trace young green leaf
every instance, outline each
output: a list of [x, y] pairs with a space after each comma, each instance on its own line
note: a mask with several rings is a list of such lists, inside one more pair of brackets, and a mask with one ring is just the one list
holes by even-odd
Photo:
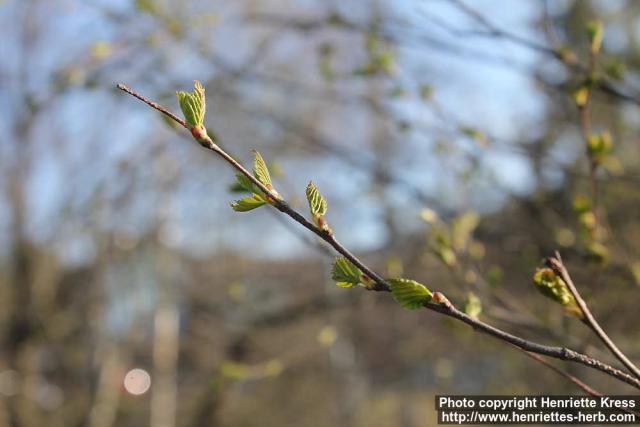
[[603, 38], [604, 31], [604, 27], [602, 21], [592, 21], [588, 23], [587, 22], [586, 31], [589, 38], [591, 50], [593, 54], [597, 54], [600, 50]]
[[611, 58], [603, 64], [603, 68], [606, 74], [612, 78], [616, 80], [623, 80], [626, 70], [626, 66], [624, 62], [617, 58]]
[[336, 283], [337, 286], [344, 287], [352, 287], [361, 283], [363, 274], [361, 270], [345, 257], [340, 256], [335, 259], [332, 271], [332, 278]]
[[581, 318], [582, 317], [582, 313], [573, 296], [569, 290], [565, 282], [550, 268], [539, 268], [534, 275], [533, 281], [537, 288], [542, 294], [564, 306], [568, 312]]
[[587, 247], [587, 251], [586, 256], [587, 260], [597, 265], [604, 265], [608, 263], [609, 257], [609, 252], [606, 246], [598, 242], [595, 241], [590, 243]]
[[589, 88], [585, 86], [582, 86], [573, 92], [573, 97], [575, 104], [579, 107], [583, 107], [587, 104], [589, 97]]
[[245, 193], [247, 192], [245, 188], [242, 186], [236, 181], [235, 181], [228, 186], [228, 191], [232, 193]]
[[307, 200], [309, 204], [310, 211], [313, 216], [324, 216], [327, 211], [328, 205], [325, 199], [321, 194], [313, 182], [314, 181], [310, 181], [306, 189], [306, 194]]
[[264, 199], [256, 194], [253, 195], [253, 196], [245, 198], [232, 202], [231, 206], [235, 212], [245, 212], [250, 211], [259, 207], [260, 207], [266, 203]]
[[471, 317], [475, 319], [481, 314], [482, 310], [482, 305], [480, 300], [473, 292], [469, 292], [466, 299], [464, 303], [464, 312]]
[[574, 197], [573, 204], [573, 209], [576, 214], [581, 214], [592, 211], [592, 205], [591, 201], [586, 195], [579, 194]]
[[328, 208], [327, 202], [326, 201], [312, 181], [310, 181], [306, 190], [306, 196], [313, 219], [317, 227], [329, 233], [333, 232], [324, 218]]
[[491, 143], [487, 135], [481, 131], [472, 127], [464, 126], [460, 128], [461, 132], [472, 139], [478, 144], [482, 147], [486, 147]]
[[494, 288], [502, 284], [504, 274], [502, 268], [497, 265], [493, 265], [489, 267], [489, 268], [486, 274], [489, 285]]
[[432, 299], [432, 293], [423, 285], [413, 280], [401, 278], [387, 279], [387, 281], [391, 286], [391, 290], [396, 301], [405, 308], [411, 310], [420, 308]]
[[461, 252], [467, 249], [468, 245], [471, 240], [474, 231], [478, 226], [480, 222], [480, 217], [475, 211], [469, 211], [459, 215], [453, 219], [451, 227], [451, 247], [457, 252]]
[[255, 178], [268, 188], [271, 189], [273, 188], [271, 179], [269, 171], [267, 166], [264, 160], [258, 151], [254, 150], [255, 157], [254, 164], [254, 170], [253, 170]]
[[205, 89], [199, 81], [195, 80], [194, 83], [194, 92], [177, 91], [176, 93], [181, 109], [190, 128], [204, 126], [204, 119], [206, 110]]
[[238, 173], [236, 176], [236, 184], [238, 188], [250, 193], [260, 194], [261, 192], [259, 188], [248, 178], [242, 173]]
[[448, 231], [443, 227], [437, 227], [434, 231], [430, 239], [430, 247], [434, 254], [443, 262], [448, 266], [454, 266], [457, 262], [457, 257], [455, 252], [452, 248], [452, 243]]
[[600, 163], [605, 159], [613, 147], [613, 141], [611, 135], [608, 131], [604, 131], [597, 134], [593, 134], [589, 136], [587, 142], [589, 155], [595, 162]]

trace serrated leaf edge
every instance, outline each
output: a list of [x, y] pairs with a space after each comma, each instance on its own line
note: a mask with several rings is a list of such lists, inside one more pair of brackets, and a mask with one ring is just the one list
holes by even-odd
[[[267, 203], [263, 198], [256, 194], [253, 194], [252, 196], [233, 201], [230, 204], [233, 210], [237, 212], [247, 212], [253, 210], [262, 206]], [[244, 204], [254, 204], [254, 206], [242, 205]]]
[[344, 287], [350, 287], [355, 286], [361, 283], [361, 278], [362, 274], [361, 270], [345, 257], [341, 256], [335, 259], [332, 269], [331, 276], [336, 283], [337, 286]]
[[261, 155], [257, 150], [253, 150], [255, 156], [253, 169], [254, 177], [269, 189], [271, 190], [273, 187], [272, 182], [268, 168], [265, 161]]
[[394, 278], [386, 280], [391, 285], [391, 290], [395, 300], [403, 307], [411, 310], [420, 308], [431, 300], [433, 295], [428, 288], [415, 280], [402, 278]]
[[194, 82], [194, 88], [193, 92], [179, 91], [176, 92], [180, 107], [186, 120], [190, 127], [203, 126], [204, 124], [204, 119], [206, 112], [206, 105], [205, 90], [201, 83], [196, 79]]
[[328, 204], [326, 200], [322, 195], [316, 186], [313, 181], [310, 181], [306, 189], [306, 195], [309, 206], [310, 211], [312, 215], [317, 216], [324, 216], [328, 209]]

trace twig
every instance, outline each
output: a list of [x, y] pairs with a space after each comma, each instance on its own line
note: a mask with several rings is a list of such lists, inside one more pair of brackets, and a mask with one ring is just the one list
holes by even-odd
[[599, 215], [598, 214], [598, 189], [596, 172], [597, 174], [597, 163], [589, 153], [589, 139], [591, 135], [591, 123], [589, 114], [590, 94], [589, 94], [584, 104], [578, 106], [578, 110], [581, 133], [585, 144], [585, 149], [587, 152], [587, 156], [589, 163], [589, 174], [588, 176], [590, 185], [590, 189], [593, 211], [597, 228]]
[[638, 378], [640, 378], [640, 371], [622, 352], [608, 336], [598, 323], [590, 311], [586, 303], [578, 291], [561, 259], [559, 252], [556, 252], [555, 257], [548, 258], [546, 261], [547, 265], [555, 271], [562, 279], [566, 284], [581, 310], [585, 318], [585, 322], [601, 340], [606, 346], [623, 364], [631, 372]]
[[[574, 55], [568, 55], [559, 48], [552, 48], [528, 39], [500, 28], [491, 22], [479, 12], [461, 0], [449, 0], [459, 9], [480, 24], [487, 30], [486, 34], [479, 34], [489, 37], [505, 39], [513, 43], [527, 48], [555, 59], [562, 63], [572, 70], [583, 73], [589, 71], [590, 65], [585, 65], [578, 60]], [[614, 98], [640, 106], [640, 97], [635, 93], [632, 95], [622, 92], [607, 76], [603, 75], [599, 79], [594, 85], [604, 93]]]
[[[589, 356], [564, 347], [556, 347], [543, 345], [515, 336], [469, 316], [457, 309], [443, 295], [438, 293], [440, 297], [439, 303], [432, 302], [425, 304], [425, 308], [457, 319], [471, 326], [475, 329], [516, 346], [527, 351], [581, 364], [605, 373], [640, 390], [640, 380]], [[367, 266], [347, 249], [339, 243], [333, 234], [317, 227], [265, 186], [246, 169], [216, 144], [210, 137], [198, 141], [201, 146], [214, 152], [220, 156], [234, 168], [245, 176], [265, 194], [274, 208], [282, 212], [325, 241], [341, 254], [355, 265], [375, 283], [367, 290], [391, 292], [391, 287], [384, 279]], [[149, 100], [121, 84], [117, 84], [119, 88], [172, 118], [185, 127], [186, 123], [165, 108]]]
[[453, 3], [461, 10], [473, 19], [486, 28], [487, 32], [485, 35], [490, 37], [503, 38], [512, 42], [531, 49], [538, 52], [556, 57], [558, 57], [558, 52], [554, 49], [538, 43], [521, 36], [499, 28], [493, 24], [484, 16], [476, 10], [460, 0], [449, 0]]
[[[558, 368], [546, 360], [542, 357], [534, 353], [524, 351], [522, 352], [560, 375], [564, 377], [569, 381], [573, 383], [580, 388], [586, 393], [592, 396], [597, 397], [601, 397], [605, 395], [596, 390], [591, 387], [578, 378]], [[635, 415], [636, 416], [640, 416], [639, 412], [626, 408], [619, 408], [624, 412]]]
[[[587, 87], [584, 102], [578, 103], [578, 111], [580, 127], [585, 146], [585, 149], [589, 163], [589, 176], [590, 190], [594, 216], [595, 220], [595, 229], [597, 230], [599, 222], [598, 207], [598, 196], [597, 173], [598, 163], [590, 153], [589, 144], [589, 140], [591, 137], [591, 121], [590, 116], [591, 90]], [[597, 52], [592, 49], [590, 51], [588, 63], [585, 71], [587, 81], [595, 82], [596, 62]]]
[[135, 92], [129, 88], [125, 85], [120, 83], [121, 84], [117, 84], [117, 88], [131, 95], [145, 103], [155, 109], [161, 112], [169, 117], [184, 127], [188, 129], [186, 121], [182, 119], [164, 107], [150, 100]]
[[524, 350], [543, 355], [549, 356], [557, 359], [569, 361], [587, 366], [605, 373], [636, 388], [640, 388], [640, 380], [595, 358], [564, 347], [542, 345], [508, 333], [481, 321], [474, 319], [457, 309], [451, 304], [446, 305], [430, 303], [426, 307], [430, 309], [455, 318], [471, 326], [475, 329], [519, 347]]
[[603, 394], [595, 390], [585, 383], [576, 377], [558, 368], [546, 360], [541, 356], [537, 354], [520, 349], [523, 353], [557, 373], [576, 385], [588, 394], [597, 397], [603, 396]]

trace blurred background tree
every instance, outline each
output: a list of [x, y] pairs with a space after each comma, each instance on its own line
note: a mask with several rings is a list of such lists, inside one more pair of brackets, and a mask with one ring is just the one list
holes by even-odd
[[[402, 311], [389, 297], [337, 289], [329, 280], [330, 259], [322, 245], [267, 209], [240, 215], [228, 208], [234, 172], [204, 153], [151, 111], [116, 93], [115, 82], [123, 81], [176, 110], [175, 90], [189, 89], [194, 78], [204, 82], [208, 96], [207, 124], [226, 149], [247, 162], [252, 147], [266, 155], [281, 190], [295, 207], [303, 207], [306, 182], [313, 178], [331, 204], [329, 220], [342, 241], [381, 271], [413, 277], [445, 292], [457, 305], [508, 330], [552, 344], [564, 344], [606, 359], [610, 357], [587, 329], [537, 294], [530, 280], [541, 259], [559, 247], [598, 318], [633, 361], [640, 359], [636, 309], [640, 279], [640, 204], [638, 54], [640, 4], [629, 1], [478, 2], [430, 1], [161, 1], [6, 0], [0, 3], [1, 44], [0, 197], [0, 426], [101, 426], [304, 425], [422, 425], [434, 416], [434, 394], [576, 393], [575, 386], [523, 355], [437, 315]], [[580, 201], [592, 200], [588, 158], [574, 97], [588, 76], [574, 62], [589, 63], [588, 21], [600, 19], [606, 28], [590, 102], [591, 128], [612, 134], [613, 149], [597, 170], [598, 210], [597, 249]], [[626, 393], [631, 390], [582, 367], [562, 366], [604, 392]]]

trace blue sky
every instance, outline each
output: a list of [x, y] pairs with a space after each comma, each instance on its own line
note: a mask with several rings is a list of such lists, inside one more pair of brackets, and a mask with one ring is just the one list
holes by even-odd
[[[256, 44], [267, 30], [244, 20], [243, 3], [189, 3], [190, 7], [176, 12], [176, 17], [195, 23], [183, 40], [174, 40], [159, 28], [157, 18], [133, 14], [132, 2], [85, 2], [66, 0], [25, 8], [22, 2], [8, 1], [0, 7], [0, 23], [6, 31], [0, 62], [3, 84], [16, 96], [5, 98], [0, 107], [9, 121], [0, 125], [9, 128], [22, 111], [17, 91], [10, 89], [22, 80], [36, 96], [46, 97], [54, 80], [53, 72], [63, 64], [71, 64], [70, 73], [79, 82], [49, 107], [55, 114], [43, 114], [32, 130], [34, 159], [29, 181], [29, 229], [35, 239], [55, 241], [72, 263], [90, 258], [95, 250], [90, 230], [94, 226], [118, 228], [137, 236], [158, 218], [159, 197], [154, 190], [154, 162], [137, 147], [153, 147], [175, 163], [181, 177], [164, 216], [167, 242], [190, 253], [203, 254], [218, 250], [250, 250], [259, 256], [280, 257], [308, 253], [309, 249], [266, 211], [240, 215], [229, 210], [226, 189], [234, 174], [165, 127], [156, 113], [113, 90], [114, 82], [122, 80], [176, 108], [172, 90], [187, 89], [191, 79], [215, 78], [218, 69], [197, 49], [186, 49], [201, 43], [232, 64], [241, 64], [254, 53]], [[479, 26], [445, 0], [379, 3], [383, 30], [408, 42], [396, 49], [396, 73], [377, 84], [381, 93], [400, 85], [411, 95], [382, 101], [394, 118], [419, 123], [425, 130], [415, 130], [403, 136], [387, 130], [399, 146], [388, 160], [395, 174], [421, 187], [448, 207], [456, 210], [475, 209], [485, 212], [498, 210], [510, 194], [526, 195], [535, 185], [527, 158], [498, 146], [479, 148], [470, 140], [455, 134], [451, 123], [476, 128], [500, 140], [521, 144], [522, 135], [536, 137], [544, 125], [545, 103], [526, 71], [548, 58], [514, 44], [480, 36], [456, 36], [451, 30], [477, 30]], [[241, 102], [214, 93], [207, 120], [245, 161], [250, 161], [249, 148], [257, 148], [279, 161], [298, 206], [308, 179], [316, 181], [331, 203], [329, 218], [345, 243], [356, 250], [375, 249], [386, 240], [380, 200], [370, 192], [371, 176], [327, 154], [305, 155], [305, 141], [298, 141], [303, 151], [282, 149], [291, 137], [277, 127], [250, 117], [246, 110], [263, 108], [296, 120], [309, 120], [324, 136], [370, 158], [369, 145], [381, 125], [378, 118], [356, 105], [324, 101], [294, 94], [276, 84], [244, 83], [230, 89], [240, 93]], [[279, 35], [255, 70], [268, 75], [283, 76], [311, 89], [354, 99], [372, 89], [370, 82], [353, 79], [328, 85], [317, 72], [315, 49], [322, 40], [333, 40], [346, 69], [366, 57], [351, 36], [325, 32], [309, 35], [289, 31]], [[506, 3], [490, 0], [473, 2], [473, 6], [504, 30], [544, 43], [531, 26], [539, 10], [534, 1]], [[120, 166], [125, 161], [141, 181], [125, 211], [111, 204], [99, 218], [73, 218], [100, 188], [112, 203], [122, 190]], [[419, 228], [418, 213], [425, 207], [396, 185], [384, 192], [387, 201], [398, 207], [396, 217], [404, 232]], [[332, 4], [312, 1], [285, 8], [282, 1], [264, 2], [266, 12], [292, 17], [324, 17]], [[354, 22], [367, 23], [370, 2], [336, 3], [334, 7]], [[467, 165], [469, 152], [479, 154], [478, 176], [463, 184], [458, 175]], [[36, 45], [24, 52], [19, 40], [23, 21], [31, 24], [38, 36]], [[433, 85], [435, 105], [414, 95], [421, 84]], [[196, 11], [212, 20], [214, 27], [200, 27], [189, 18]], [[103, 43], [115, 52], [102, 61], [94, 52]], [[464, 55], [440, 48], [433, 39], [469, 53]], [[446, 155], [435, 152], [444, 139], [453, 150]], [[136, 44], [142, 40], [158, 40], [145, 52]], [[570, 161], [575, 154], [570, 138], [563, 156]], [[92, 72], [98, 77], [92, 86], [86, 84]], [[34, 14], [25, 21], [25, 10]], [[436, 112], [444, 111], [445, 122]]]

